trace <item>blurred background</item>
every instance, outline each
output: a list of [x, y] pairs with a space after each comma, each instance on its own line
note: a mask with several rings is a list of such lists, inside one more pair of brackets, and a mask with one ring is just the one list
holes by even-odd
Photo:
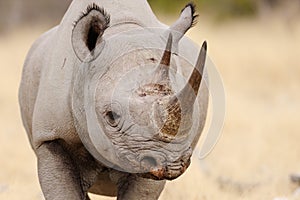
[[[300, 0], [195, 0], [199, 16], [197, 25], [188, 32], [188, 36], [194, 41], [200, 45], [204, 39], [208, 41], [209, 49], [208, 54], [218, 69], [223, 79], [227, 101], [226, 106], [227, 111], [222, 136], [212, 153], [203, 160], [199, 160], [196, 152], [191, 166], [184, 175], [174, 181], [168, 183], [160, 199], [165, 200], [169, 199], [216, 200], [254, 199], [291, 200], [300, 199], [300, 192], [299, 185], [290, 181], [290, 174], [300, 172], [300, 45]], [[11, 199], [38, 200], [43, 199], [37, 178], [36, 163], [35, 155], [31, 149], [21, 122], [17, 98], [18, 86], [20, 81], [23, 62], [32, 43], [38, 36], [53, 26], [58, 24], [72, 0], [0, 0], [0, 186], [0, 199]], [[151, 7], [160, 20], [169, 25], [176, 20], [181, 10], [188, 1], [182, 0], [149, 0]], [[92, 199], [112, 199], [107, 198], [92, 196]]]
[[[223, 21], [227, 19], [246, 17], [265, 16], [275, 11], [284, 17], [289, 20], [295, 20], [295, 16], [299, 14], [299, 0], [290, 0], [286, 1], [282, 0], [195, 0], [194, 2], [198, 7], [198, 11], [204, 14], [212, 17], [219, 21]], [[0, 0], [0, 10], [1, 14], [0, 25], [0, 31], [4, 32], [12, 28], [15, 28], [21, 25], [28, 24], [46, 23], [51, 24], [56, 24], [59, 22], [72, 0], [66, 0], [62, 1], [58, 0], [45, 0], [41, 1], [33, 0], [12, 0], [8, 1], [4, 0]], [[148, 0], [148, 1], [156, 14], [173, 15], [182, 9], [188, 2], [184, 0], [165, 0], [161, 1], [157, 0]]]

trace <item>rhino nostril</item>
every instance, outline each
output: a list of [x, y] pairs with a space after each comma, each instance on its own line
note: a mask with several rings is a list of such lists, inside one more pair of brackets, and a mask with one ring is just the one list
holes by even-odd
[[141, 165], [146, 168], [156, 167], [157, 165], [157, 161], [152, 157], [148, 156], [144, 156], [141, 160]]

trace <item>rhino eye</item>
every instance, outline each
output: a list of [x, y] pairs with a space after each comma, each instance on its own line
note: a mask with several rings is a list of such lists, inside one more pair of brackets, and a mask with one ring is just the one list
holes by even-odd
[[118, 125], [120, 117], [121, 116], [116, 113], [112, 111], [108, 111], [106, 114], [106, 120], [108, 124], [114, 127]]

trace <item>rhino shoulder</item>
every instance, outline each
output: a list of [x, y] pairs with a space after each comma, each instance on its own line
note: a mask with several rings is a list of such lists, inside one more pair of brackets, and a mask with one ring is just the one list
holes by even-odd
[[26, 57], [23, 69], [22, 77], [19, 89], [19, 100], [22, 119], [24, 125], [27, 132], [31, 141], [32, 138], [32, 124], [33, 112], [36, 100], [40, 82], [41, 72], [44, 65], [43, 62], [44, 55], [46, 54], [47, 48], [45, 48], [50, 39], [57, 29], [57, 27], [55, 27], [43, 34], [34, 42], [29, 51]]

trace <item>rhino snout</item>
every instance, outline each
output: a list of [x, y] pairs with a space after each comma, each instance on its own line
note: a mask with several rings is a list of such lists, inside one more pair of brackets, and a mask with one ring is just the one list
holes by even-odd
[[145, 171], [145, 175], [144, 173], [142, 177], [149, 178], [156, 180], [165, 180], [163, 179], [171, 180], [175, 179], [184, 173], [189, 166], [190, 164], [190, 158], [192, 154], [192, 151], [193, 150], [189, 149], [183, 153], [178, 159], [172, 162], [165, 160], [164, 162], [159, 156], [147, 155], [143, 156], [140, 160], [140, 164], [141, 168]]
[[140, 164], [141, 162], [141, 167], [146, 170], [153, 168], [155, 168], [158, 164], [158, 162], [154, 157], [150, 156], [145, 156], [141, 159]]

